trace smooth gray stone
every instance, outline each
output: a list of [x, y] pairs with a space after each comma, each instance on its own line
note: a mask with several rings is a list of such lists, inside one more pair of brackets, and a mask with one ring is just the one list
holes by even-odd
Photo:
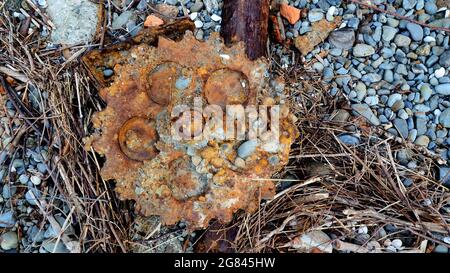
[[380, 121], [379, 120], [367, 104], [353, 104], [352, 107], [353, 110], [357, 113], [364, 117], [371, 123], [376, 126], [380, 125]]
[[352, 145], [350, 146], [357, 145], [360, 143], [359, 138], [356, 137], [352, 135], [347, 134], [343, 134], [338, 136], [339, 141], [346, 145]]
[[398, 118], [394, 119], [393, 123], [395, 127], [399, 133], [400, 135], [403, 139], [407, 139], [409, 133], [408, 126], [406, 120]]
[[439, 94], [444, 95], [450, 95], [450, 83], [446, 83], [444, 84], [440, 84], [435, 87], [435, 91]]
[[356, 57], [367, 57], [372, 55], [375, 53], [375, 49], [371, 46], [366, 44], [358, 44], [354, 46], [353, 51], [353, 55]]
[[422, 41], [423, 39], [424, 34], [423, 29], [420, 25], [413, 23], [409, 22], [406, 26], [406, 27], [410, 34], [411, 38], [415, 41]]

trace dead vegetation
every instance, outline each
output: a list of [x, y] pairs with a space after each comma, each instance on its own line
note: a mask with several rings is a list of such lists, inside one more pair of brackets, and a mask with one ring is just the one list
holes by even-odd
[[[416, 149], [405, 143], [400, 143], [393, 137], [378, 137], [382, 132], [369, 126], [359, 118], [354, 118], [344, 123], [332, 121], [337, 109], [347, 107], [345, 102], [328, 96], [325, 88], [317, 78], [298, 67], [294, 68], [285, 77], [290, 79], [292, 104], [297, 113], [300, 138], [292, 150], [290, 164], [274, 180], [280, 185], [288, 183], [293, 185], [279, 192], [274, 199], [262, 204], [258, 212], [250, 215], [238, 215], [230, 225], [213, 224], [200, 240], [197, 246], [198, 250], [212, 252], [300, 252], [298, 241], [301, 235], [314, 230], [322, 230], [332, 235], [333, 246], [335, 250], [353, 252], [381, 252], [386, 251], [385, 241], [400, 238], [408, 242], [402, 252], [429, 252], [434, 248], [434, 244], [449, 245], [441, 240], [450, 232], [449, 224], [450, 220], [448, 215], [450, 195], [449, 190], [434, 178], [438, 160], [430, 154]], [[402, 166], [394, 159], [397, 152], [405, 148], [410, 150], [414, 157], [419, 163], [419, 168], [415, 171]], [[359, 131], [361, 143], [355, 146], [348, 146], [340, 142], [336, 136], [349, 131]], [[367, 227], [371, 236], [360, 240], [358, 232], [359, 227]], [[413, 183], [411, 187], [405, 187], [401, 180], [406, 178], [412, 179]], [[388, 226], [395, 227], [394, 231], [380, 234], [379, 230]], [[321, 252], [318, 248], [311, 250]]]
[[[298, 63], [287, 72], [277, 66], [277, 59], [273, 57], [273, 71], [284, 75], [291, 89], [292, 106], [297, 113], [300, 137], [294, 147], [289, 165], [273, 179], [281, 184], [293, 181], [293, 186], [281, 190], [273, 200], [262, 204], [257, 213], [236, 215], [235, 220], [228, 226], [213, 224], [195, 246], [204, 251], [282, 252], [298, 251], [290, 242], [302, 233], [312, 230], [325, 230], [335, 235], [333, 239], [336, 249], [360, 252], [372, 250], [366, 244], [373, 240], [379, 241], [381, 250], [384, 239], [410, 238], [405, 251], [430, 251], [434, 243], [450, 246], [442, 241], [442, 235], [449, 233], [449, 191], [435, 180], [435, 158], [415, 149], [414, 156], [420, 163], [419, 171], [412, 171], [398, 164], [394, 159], [397, 151], [408, 146], [390, 138], [378, 138], [379, 133], [358, 119], [342, 124], [331, 122], [334, 110], [347, 107], [345, 103], [326, 96], [326, 87], [322, 86], [318, 77], [311, 76], [300, 67]], [[68, 217], [77, 228], [79, 247], [73, 245], [70, 249], [74, 252], [128, 252], [130, 236], [128, 230], [133, 221], [132, 204], [119, 201], [112, 190], [113, 184], [101, 179], [99, 174], [101, 159], [83, 149], [82, 139], [91, 133], [90, 121], [93, 112], [101, 110], [104, 106], [87, 72], [77, 62], [79, 56], [86, 50], [86, 46], [46, 48], [38, 33], [19, 35], [19, 28], [0, 4], [4, 16], [0, 16], [0, 69], [6, 94], [20, 114], [16, 117], [24, 122], [21, 129], [15, 132], [19, 139], [24, 132], [37, 135], [41, 142], [51, 147], [47, 166], [50, 171], [52, 184], [48, 192], [43, 194], [39, 207], [42, 220], [58, 226], [51, 217], [63, 205], [69, 206], [71, 213]], [[365, 224], [374, 235], [378, 229], [390, 224], [396, 226], [397, 230], [381, 237], [375, 236], [366, 242], [360, 243], [355, 242], [358, 227]], [[336, 137], [347, 130], [361, 130], [361, 143], [354, 147], [342, 145]], [[48, 92], [48, 98], [41, 98], [39, 109], [33, 109], [27, 95], [31, 89]], [[401, 180], [405, 176], [415, 181], [411, 187], [405, 188]], [[22, 151], [18, 140], [11, 149], [11, 154]], [[427, 250], [422, 243], [425, 239], [430, 243]], [[98, 36], [103, 43], [104, 33]]]
[[[84, 152], [82, 138], [88, 135], [90, 118], [93, 111], [101, 110], [103, 106], [92, 83], [85, 70], [74, 61], [86, 47], [58, 48], [46, 48], [44, 42], [40, 40], [38, 32], [23, 36], [19, 34], [17, 26], [5, 8], [0, 5], [2, 16], [0, 16], [0, 70], [7, 96], [13, 103], [27, 133], [38, 135], [41, 143], [50, 146], [49, 159], [46, 163], [53, 182], [47, 193], [43, 193], [40, 204], [42, 222], [49, 221], [55, 225], [59, 225], [52, 220], [52, 214], [60, 211], [60, 207], [64, 205], [70, 207], [71, 215], [67, 215], [70, 223], [78, 227], [78, 237], [79, 247], [65, 247], [74, 252], [107, 252], [128, 251], [124, 242], [131, 219], [128, 212], [131, 211], [126, 204], [118, 202], [111, 190], [112, 184], [104, 182], [99, 175], [99, 162], [92, 153]], [[39, 94], [48, 94], [47, 98], [40, 98], [39, 109], [33, 109], [28, 96], [31, 89], [36, 89]], [[21, 143], [17, 142], [15, 147], [11, 147], [11, 154], [22, 151]], [[68, 58], [63, 59], [61, 53]], [[17, 130], [17, 135], [23, 130]]]

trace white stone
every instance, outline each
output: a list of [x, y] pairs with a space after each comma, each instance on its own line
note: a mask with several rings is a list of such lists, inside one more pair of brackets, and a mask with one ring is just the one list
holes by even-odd
[[11, 232], [7, 232], [1, 235], [0, 240], [0, 245], [3, 250], [8, 250], [17, 248], [18, 244], [18, 240], [16, 232], [15, 232], [9, 231]]
[[438, 69], [434, 72], [434, 74], [437, 79], [441, 78], [445, 75], [446, 71], [447, 70], [443, 67], [442, 67]]
[[437, 40], [433, 37], [431, 36], [427, 36], [424, 38], [424, 42], [431, 43], [431, 42], [435, 42]]
[[38, 0], [38, 3], [40, 7], [45, 8], [47, 7], [47, 1], [45, 0]]
[[363, 225], [359, 227], [357, 232], [360, 234], [367, 234], [368, 232], [368, 227], [365, 225]]
[[219, 16], [215, 14], [214, 13], [211, 17], [212, 20], [216, 22], [218, 22], [222, 20], [223, 19]]
[[401, 249], [402, 245], [402, 241], [399, 239], [394, 239], [391, 244], [393, 244], [391, 245], [397, 249]]
[[336, 10], [336, 7], [335, 6], [331, 6], [328, 10], [326, 14], [326, 17], [327, 21], [334, 21], [334, 14]]
[[192, 21], [193, 21], [197, 18], [198, 14], [198, 12], [194, 12], [189, 15], [189, 16]]
[[198, 28], [202, 28], [203, 26], [203, 22], [199, 20], [195, 20], [197, 21], [194, 21], [195, 27]]
[[241, 169], [245, 168], [245, 164], [246, 165], [244, 160], [242, 158], [238, 157], [235, 160], [234, 165], [238, 167], [239, 168], [243, 168]]
[[32, 176], [30, 179], [33, 184], [36, 185], [40, 185], [41, 183], [41, 178], [37, 176]]
[[295, 248], [305, 252], [310, 252], [313, 248], [317, 248], [326, 253], [331, 253], [333, 248], [331, 242], [331, 238], [326, 234], [322, 231], [312, 231], [295, 238], [291, 241], [290, 245]]
[[443, 240], [446, 244], [450, 244], [450, 237], [444, 237]]

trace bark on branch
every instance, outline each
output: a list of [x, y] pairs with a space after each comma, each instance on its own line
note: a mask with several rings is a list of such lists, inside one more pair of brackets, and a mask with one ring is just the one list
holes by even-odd
[[269, 0], [224, 0], [222, 15], [222, 21], [221, 34], [225, 41], [228, 45], [242, 40], [246, 46], [246, 52], [248, 57], [253, 60], [266, 55], [266, 49], [268, 37], [269, 5]]

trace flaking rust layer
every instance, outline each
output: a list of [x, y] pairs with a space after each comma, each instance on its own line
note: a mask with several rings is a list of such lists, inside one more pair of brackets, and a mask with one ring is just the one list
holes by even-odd
[[[116, 190], [121, 198], [136, 200], [136, 211], [146, 216], [159, 215], [163, 224], [174, 224], [183, 219], [190, 229], [206, 228], [211, 219], [218, 219], [223, 222], [230, 222], [234, 212], [240, 209], [250, 212], [257, 210], [260, 200], [270, 198], [274, 195], [274, 184], [269, 178], [288, 162], [290, 147], [298, 134], [294, 124], [294, 118], [287, 105], [280, 105], [280, 125], [279, 142], [275, 143], [270, 131], [258, 137], [256, 150], [244, 159], [238, 158], [238, 149], [245, 140], [175, 140], [169, 132], [174, 120], [171, 116], [173, 108], [181, 104], [194, 106], [194, 98], [201, 98], [203, 105], [213, 104], [222, 107], [229, 104], [255, 105], [262, 104], [278, 104], [282, 96], [274, 95], [268, 90], [267, 63], [262, 60], [251, 61], [247, 58], [242, 44], [226, 47], [219, 35], [212, 35], [207, 42], [197, 41], [191, 32], [187, 32], [182, 40], [177, 42], [161, 37], [156, 48], [143, 44], [131, 47], [127, 64], [121, 64], [114, 67], [116, 77], [111, 86], [101, 90], [100, 95], [108, 105], [103, 111], [95, 114], [92, 121], [97, 132], [86, 140], [86, 149], [93, 149], [107, 158], [100, 173], [105, 180], [116, 180]], [[192, 135], [200, 133], [203, 127], [193, 126]], [[192, 113], [205, 117], [194, 109]], [[219, 133], [212, 130], [213, 135]]]

